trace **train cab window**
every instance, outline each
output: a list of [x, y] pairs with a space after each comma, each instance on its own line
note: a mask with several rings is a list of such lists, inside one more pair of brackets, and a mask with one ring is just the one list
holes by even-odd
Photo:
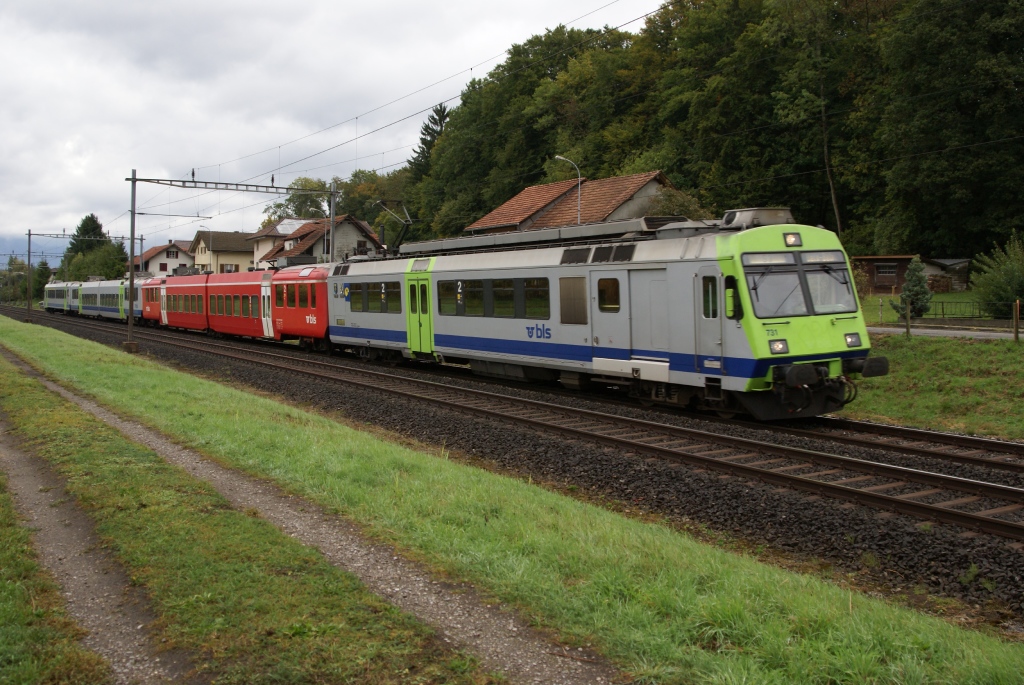
[[439, 311], [440, 315], [456, 315], [458, 298], [456, 283], [453, 281], [439, 281], [437, 285]]
[[364, 300], [365, 288], [363, 283], [352, 283], [349, 287], [350, 308], [352, 312], [361, 312], [366, 311]]
[[249, 318], [250, 314], [250, 309], [249, 305], [250, 303], [249, 296], [245, 296], [241, 298], [241, 316], [245, 318]]
[[401, 282], [387, 282], [385, 285], [385, 291], [386, 311], [389, 313], [401, 313], [402, 309], [401, 304]]
[[224, 295], [217, 295], [217, 315], [224, 315]]
[[599, 310], [603, 312], [616, 312], [620, 311], [620, 297], [619, 282], [618, 278], [598, 279], [598, 300]]
[[295, 284], [285, 285], [286, 292], [285, 293], [287, 303], [287, 307], [292, 308], [296, 308], [297, 292], [297, 288]]
[[492, 283], [493, 316], [503, 318], [513, 318], [515, 315], [515, 292], [514, 281], [511, 279], [494, 279]]
[[380, 282], [367, 283], [367, 307], [365, 311], [376, 313], [382, 312], [382, 307], [385, 294], [384, 291], [384, 284]]
[[457, 287], [461, 284], [463, 299], [465, 316], [484, 316], [484, 289], [482, 280], [457, 281]]
[[524, 279], [525, 317], [529, 319], [541, 319], [546, 320], [550, 318], [550, 291], [548, 278], [536, 278], [534, 279]]
[[702, 279], [702, 284], [703, 318], [708, 319], [718, 318], [718, 281], [717, 277], [711, 276], [704, 276]]
[[588, 324], [586, 277], [564, 277], [559, 279], [561, 324]]
[[284, 306], [284, 286], [279, 284], [280, 285], [275, 285], [275, 306], [280, 308]]
[[298, 290], [298, 308], [308, 308], [309, 303], [308, 294], [308, 284], [300, 284], [297, 286]]
[[233, 295], [233, 314], [236, 318], [241, 316], [241, 295]]

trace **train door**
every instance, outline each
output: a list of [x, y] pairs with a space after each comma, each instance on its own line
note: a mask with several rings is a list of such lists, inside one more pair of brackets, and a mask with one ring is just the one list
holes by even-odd
[[625, 270], [603, 271], [592, 271], [590, 275], [591, 310], [593, 350], [593, 357], [627, 360], [631, 358], [630, 306], [629, 287], [629, 272]]
[[698, 269], [694, 277], [695, 315], [695, 355], [697, 372], [715, 375], [726, 375], [723, 360], [723, 335], [722, 322], [724, 315], [722, 304], [722, 287], [720, 270], [712, 266], [706, 266]]
[[167, 289], [165, 284], [161, 284], [160, 289], [160, 303], [161, 321], [162, 325], [166, 326], [168, 322], [167, 319]]
[[411, 273], [406, 275], [407, 327], [408, 346], [411, 352], [423, 354], [433, 354], [433, 335], [431, 313], [431, 287], [429, 274], [419, 274]]
[[665, 362], [669, 361], [670, 337], [670, 327], [668, 279], [665, 269], [634, 269], [629, 272], [630, 280], [630, 306], [632, 357], [636, 359], [645, 359]]
[[272, 287], [272, 273], [267, 273], [262, 276], [260, 292], [261, 311], [260, 312], [264, 337], [273, 338], [274, 336], [271, 305]]

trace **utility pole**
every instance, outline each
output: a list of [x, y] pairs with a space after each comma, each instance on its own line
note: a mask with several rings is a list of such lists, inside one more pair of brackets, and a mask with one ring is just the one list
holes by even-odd
[[31, 257], [31, 230], [28, 230], [28, 237], [27, 258], [26, 269], [26, 314], [25, 323], [32, 323], [31, 315], [32, 313], [32, 280]]
[[327, 263], [333, 262], [333, 232], [335, 224], [336, 198], [336, 182], [332, 180], [331, 188], [330, 207], [330, 223], [328, 229], [329, 238], [325, 239], [325, 244], [327, 255]]
[[131, 204], [130, 227], [129, 270], [129, 283], [127, 323], [128, 327], [127, 340], [124, 344], [124, 350], [129, 353], [136, 353], [139, 345], [133, 341], [135, 280], [134, 258], [135, 252], [136, 200], [136, 170], [132, 168], [131, 181]]

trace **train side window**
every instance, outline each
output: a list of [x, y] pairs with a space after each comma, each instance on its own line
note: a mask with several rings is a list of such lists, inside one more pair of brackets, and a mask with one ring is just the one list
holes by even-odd
[[464, 306], [464, 316], [484, 316], [484, 289], [482, 280], [469, 280], [465, 281], [461, 281]]
[[420, 297], [421, 311], [425, 314], [429, 313], [428, 289], [426, 283], [420, 283]]
[[535, 278], [533, 279], [524, 279], [525, 317], [529, 319], [541, 319], [546, 320], [550, 318], [550, 290], [548, 278]]
[[455, 281], [439, 281], [437, 285], [439, 311], [440, 315], [456, 315], [457, 311], [457, 287]]
[[184, 303], [185, 313], [192, 313], [192, 295], [184, 295]]
[[598, 279], [598, 300], [599, 310], [603, 312], [616, 312], [620, 311], [620, 299], [619, 280], [616, 278]]
[[718, 281], [717, 277], [711, 276], [703, 276], [702, 281], [703, 307], [703, 318], [710, 319], [718, 318]]
[[224, 295], [217, 295], [217, 315], [224, 315]]
[[364, 284], [360, 283], [354, 283], [349, 286], [350, 306], [352, 312], [360, 312], [365, 311], [364, 302]]
[[317, 288], [316, 284], [311, 284], [309, 287], [310, 291], [310, 295], [309, 306], [314, 309], [316, 308], [316, 292]]
[[366, 311], [373, 313], [380, 313], [382, 309], [384, 294], [384, 284], [381, 282], [372, 282], [367, 285], [367, 307]]
[[198, 314], [203, 314], [203, 304], [204, 298], [200, 295], [196, 295], [197, 311]]
[[298, 308], [308, 308], [308, 284], [298, 284]]
[[289, 284], [285, 286], [285, 293], [287, 305], [288, 308], [296, 308], [297, 292], [297, 288], [295, 284]]
[[493, 316], [503, 318], [511, 318], [515, 316], [515, 293], [514, 282], [511, 278], [492, 281], [493, 305]]
[[386, 310], [389, 313], [401, 313], [402, 309], [401, 304], [401, 282], [389, 282], [385, 284]]
[[210, 315], [216, 315], [216, 296], [212, 294], [209, 297], [209, 311]]
[[250, 318], [250, 309], [249, 305], [250, 303], [249, 296], [244, 296], [241, 300], [241, 316], [245, 318]]
[[250, 299], [251, 299], [251, 305], [250, 309], [252, 318], [259, 318], [259, 296], [253, 294]]
[[233, 298], [234, 307], [233, 308], [234, 312], [233, 315], [237, 317], [241, 317], [241, 302], [240, 304], [241, 296], [239, 295], [234, 295]]
[[275, 305], [280, 308], [280, 307], [284, 307], [284, 286], [279, 284], [275, 286]]
[[586, 277], [564, 277], [559, 279], [561, 324], [588, 324], [587, 305]]
[[733, 276], [726, 276], [724, 282], [725, 306], [725, 316], [732, 320], [739, 320], [743, 318], [743, 311], [739, 291], [737, 279]]

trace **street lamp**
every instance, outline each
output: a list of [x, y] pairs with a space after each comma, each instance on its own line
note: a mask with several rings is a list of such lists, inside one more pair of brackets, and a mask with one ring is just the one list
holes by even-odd
[[581, 203], [580, 199], [581, 195], [581, 175], [578, 166], [572, 161], [560, 155], [556, 155], [554, 159], [567, 162], [573, 165], [577, 172], [578, 177], [577, 210], [577, 224], [581, 225]]

